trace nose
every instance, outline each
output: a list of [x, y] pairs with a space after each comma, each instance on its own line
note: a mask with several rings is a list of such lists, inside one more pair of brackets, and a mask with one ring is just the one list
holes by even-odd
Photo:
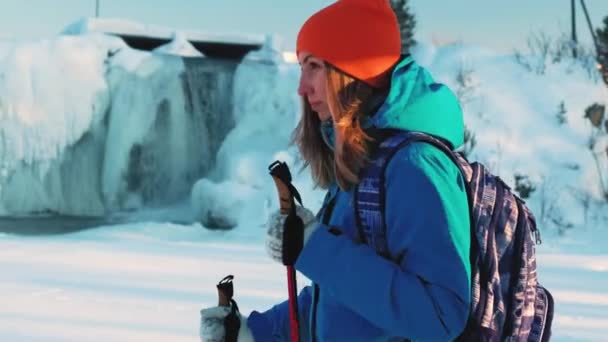
[[299, 82], [298, 91], [298, 95], [304, 97], [310, 94], [311, 90], [310, 81], [309, 83], [304, 75], [303, 74], [300, 78]]

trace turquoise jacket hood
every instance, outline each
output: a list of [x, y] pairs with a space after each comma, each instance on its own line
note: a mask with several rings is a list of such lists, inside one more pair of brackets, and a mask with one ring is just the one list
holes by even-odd
[[463, 114], [457, 98], [449, 88], [442, 84], [436, 83], [428, 72], [420, 66], [408, 55], [402, 59], [393, 71], [390, 90], [386, 99], [377, 112], [371, 119], [373, 126], [383, 129], [388, 128], [422, 132], [443, 138], [452, 144], [452, 148], [459, 148], [464, 142], [464, 123]]

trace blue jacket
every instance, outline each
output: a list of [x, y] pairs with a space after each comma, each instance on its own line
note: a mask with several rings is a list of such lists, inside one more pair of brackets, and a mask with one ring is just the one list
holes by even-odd
[[[296, 263], [296, 269], [309, 278], [314, 283], [300, 292], [299, 301], [302, 341], [311, 341], [313, 334], [317, 341], [389, 341], [396, 337], [425, 341], [446, 341], [456, 338], [465, 327], [470, 304], [470, 266], [469, 262], [470, 232], [468, 204], [462, 175], [450, 159], [434, 147], [423, 143], [414, 143], [398, 151], [387, 167], [385, 176], [386, 202], [385, 210], [386, 230], [390, 260], [380, 256], [369, 246], [359, 243], [353, 205], [353, 192], [341, 191], [336, 185], [329, 188], [330, 198], [335, 197], [335, 205], [329, 220], [329, 226], [340, 229], [341, 235], [332, 234], [322, 223], [310, 237]], [[434, 82], [428, 73], [407, 56], [398, 65], [393, 73], [389, 95], [371, 121], [375, 127], [421, 131], [442, 137], [456, 147], [463, 144], [463, 116], [456, 98], [448, 88]], [[248, 324], [257, 341], [289, 341], [289, 317], [286, 301], [262, 313], [253, 311], [248, 319]]]

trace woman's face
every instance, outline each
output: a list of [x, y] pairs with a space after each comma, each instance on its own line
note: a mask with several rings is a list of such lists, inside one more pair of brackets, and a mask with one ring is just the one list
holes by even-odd
[[331, 116], [326, 95], [326, 67], [323, 60], [315, 57], [311, 54], [307, 52], [300, 52], [298, 55], [298, 60], [301, 67], [301, 75], [298, 90], [298, 94], [304, 98], [310, 105], [313, 110], [318, 113], [319, 119], [322, 121], [328, 120]]

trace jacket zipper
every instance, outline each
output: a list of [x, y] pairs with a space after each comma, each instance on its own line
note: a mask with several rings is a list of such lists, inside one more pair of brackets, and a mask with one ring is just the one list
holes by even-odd
[[317, 305], [319, 300], [319, 296], [320, 290], [317, 284], [314, 284], [313, 295], [313, 303], [311, 315], [311, 336], [312, 342], [316, 342], [317, 340], [316, 335], [316, 323], [317, 318], [316, 317]]
[[[315, 282], [313, 292], [313, 301], [310, 319], [311, 319], [310, 325], [311, 337], [312, 342], [317, 342], [317, 308], [319, 300], [320, 290], [319, 286]], [[329, 222], [331, 218], [333, 211], [335, 205], [337, 201], [337, 191], [336, 191], [329, 194], [329, 197], [326, 202], [322, 211], [321, 215], [320, 220], [324, 225], [329, 226]]]

